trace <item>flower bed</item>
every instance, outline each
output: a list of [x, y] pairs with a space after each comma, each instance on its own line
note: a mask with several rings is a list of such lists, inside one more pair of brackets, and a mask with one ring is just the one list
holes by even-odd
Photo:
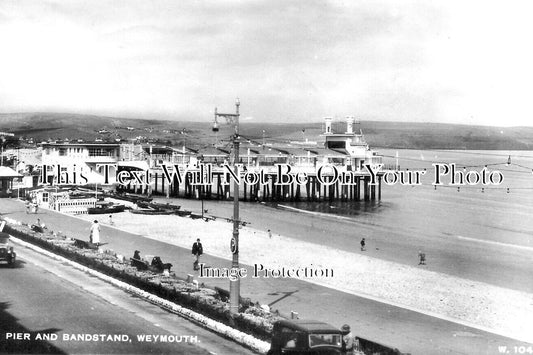
[[228, 303], [222, 299], [217, 291], [203, 285], [199, 287], [178, 278], [172, 273], [168, 276], [147, 270], [139, 271], [111, 250], [81, 249], [75, 245], [75, 240], [64, 236], [60, 236], [48, 231], [41, 233], [35, 232], [27, 225], [11, 223], [5, 226], [4, 231], [15, 237], [93, 269], [146, 291], [223, 323], [262, 340], [270, 340], [273, 323], [282, 317], [265, 311], [257, 305], [246, 299], [241, 304], [240, 314], [231, 315]]

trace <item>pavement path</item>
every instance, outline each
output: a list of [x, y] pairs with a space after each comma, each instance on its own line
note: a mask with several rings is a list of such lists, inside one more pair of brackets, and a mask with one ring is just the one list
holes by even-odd
[[[2, 288], [0, 299], [0, 353], [103, 354], [195, 354], [199, 355], [220, 354], [234, 354], [251, 355], [255, 353], [186, 319], [182, 318], [93, 276], [30, 249], [15, 244], [18, 259], [15, 267], [0, 266], [0, 284]], [[46, 341], [36, 340], [38, 335], [50, 337]], [[167, 336], [167, 341], [162, 341], [162, 336]], [[95, 340], [94, 335], [101, 336]]]

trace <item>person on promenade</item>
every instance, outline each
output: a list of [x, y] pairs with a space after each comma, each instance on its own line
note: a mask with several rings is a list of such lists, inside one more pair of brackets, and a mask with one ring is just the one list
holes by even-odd
[[419, 258], [419, 264], [417, 265], [426, 265], [426, 257], [425, 253], [420, 250], [419, 250], [418, 254]]
[[41, 222], [39, 218], [38, 217], [36, 225], [35, 223], [30, 226], [31, 230], [32, 230], [39, 233], [44, 233], [44, 231], [45, 225], [42, 223]]
[[45, 224], [41, 222], [40, 218], [39, 217], [37, 220], [37, 226], [38, 226], [44, 229], [46, 228], [46, 225]]
[[38, 212], [38, 206], [37, 199], [35, 195], [32, 195], [31, 202], [31, 207], [32, 207], [35, 214], [39, 213]]
[[203, 253], [203, 247], [201, 243], [199, 237], [196, 242], [193, 244], [192, 249], [192, 254], [195, 255], [196, 258], [193, 265], [194, 270], [198, 270], [199, 268], [200, 257]]
[[365, 250], [366, 241], [365, 243], [365, 238], [362, 238], [362, 239], [360, 243], [361, 247], [361, 251], [365, 251], [366, 249]]
[[112, 220], [112, 215], [109, 215], [109, 223], [110, 225], [114, 225], [113, 218]]
[[100, 226], [97, 220], [94, 220], [93, 224], [91, 225], [90, 232], [90, 242], [97, 245], [98, 246], [100, 242]]
[[341, 328], [342, 336], [342, 354], [351, 355], [353, 354], [354, 348], [354, 337], [348, 324], [344, 324]]
[[26, 200], [25, 204], [26, 214], [29, 214], [30, 213], [31, 205], [29, 200]]

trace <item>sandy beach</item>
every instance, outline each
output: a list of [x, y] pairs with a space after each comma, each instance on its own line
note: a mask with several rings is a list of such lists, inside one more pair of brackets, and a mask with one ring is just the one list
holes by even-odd
[[[533, 342], [533, 337], [530, 330], [533, 329], [533, 294], [509, 289], [428, 270], [422, 267], [410, 266], [346, 251], [341, 249], [298, 240], [289, 235], [275, 234], [270, 239], [266, 232], [246, 226], [240, 230], [240, 262], [247, 265], [261, 264], [269, 268], [293, 268], [308, 267], [334, 269], [333, 277], [310, 278], [306, 281], [392, 304], [459, 322], [520, 340]], [[188, 249], [197, 238], [201, 238], [205, 253], [230, 260], [229, 242], [232, 230], [232, 224], [220, 219], [208, 222], [175, 216], [160, 215], [156, 216], [136, 215], [126, 212], [113, 215], [114, 227]], [[85, 215], [81, 217], [91, 221], [95, 216]], [[105, 234], [101, 237], [105, 243]], [[218, 265], [225, 268], [229, 265]], [[101, 219], [105, 225], [107, 220]]]

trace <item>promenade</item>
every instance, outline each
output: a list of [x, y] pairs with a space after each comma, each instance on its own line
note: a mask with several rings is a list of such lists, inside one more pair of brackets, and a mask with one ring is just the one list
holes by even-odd
[[[405, 352], [416, 354], [489, 354], [498, 353], [498, 346], [509, 346], [521, 345], [518, 341], [468, 327], [459, 324], [350, 294], [331, 288], [295, 279], [281, 279], [247, 278], [241, 281], [241, 295], [261, 303], [270, 305], [272, 309], [277, 309], [283, 314], [289, 314], [291, 310], [298, 312], [301, 318], [313, 318], [323, 320], [340, 327], [344, 323], [350, 324], [356, 335], [394, 346]], [[140, 250], [142, 255], [160, 255], [164, 262], [171, 262], [177, 275], [183, 277], [189, 274], [198, 275], [192, 271], [192, 257], [190, 249], [122, 230], [118, 228], [106, 225], [107, 216], [84, 216], [99, 219], [102, 224], [102, 242], [107, 243], [105, 247], [128, 257], [132, 255], [134, 250]], [[15, 200], [2, 199], [0, 203], [0, 213], [11, 218], [28, 223], [35, 223], [38, 217], [50, 230], [59, 231], [70, 236], [88, 240], [90, 221], [68, 216], [51, 211], [41, 209], [38, 214], [26, 214], [22, 203]], [[204, 245], [206, 253], [203, 260], [206, 264], [221, 267], [230, 267], [230, 261], [209, 254], [210, 245]], [[210, 279], [203, 281], [208, 285], [229, 289], [229, 281], [225, 279]], [[134, 219], [139, 217], [124, 213], [122, 218]], [[114, 216], [116, 226], [120, 228], [120, 220]], [[221, 238], [230, 239], [224, 234]], [[180, 230], [176, 225], [176, 234]]]

